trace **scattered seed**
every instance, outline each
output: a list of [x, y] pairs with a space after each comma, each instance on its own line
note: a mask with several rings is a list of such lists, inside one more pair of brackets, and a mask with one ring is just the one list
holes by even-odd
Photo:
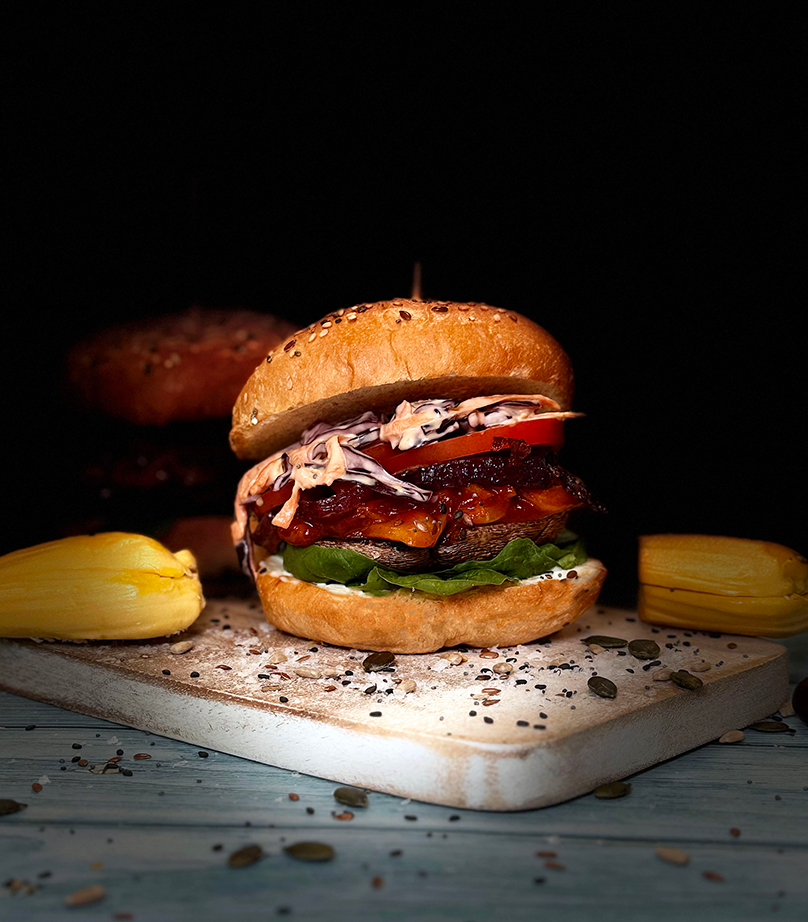
[[288, 794], [288, 796], [289, 800], [295, 802], [299, 801], [300, 797], [297, 793], [292, 792]]
[[499, 658], [499, 653], [487, 649], [481, 651], [479, 655], [482, 658]]
[[494, 673], [506, 675], [513, 672], [513, 664], [506, 662], [496, 663], [492, 668]]
[[136, 753], [133, 757], [134, 760], [146, 760], [151, 759], [151, 755], [147, 753]]
[[632, 788], [632, 784], [620, 781], [616, 781], [603, 784], [595, 788], [593, 794], [600, 799], [616, 799], [628, 795]]
[[790, 729], [788, 725], [781, 721], [769, 720], [763, 720], [750, 725], [749, 729], [751, 729], [762, 732], [782, 732], [787, 731]]
[[745, 734], [740, 730], [730, 730], [723, 734], [718, 740], [719, 743], [725, 744], [736, 743], [745, 740]]
[[671, 673], [671, 680], [678, 686], [693, 691], [700, 689], [703, 685], [702, 680], [685, 670], [679, 670]]
[[268, 664], [273, 665], [288, 661], [287, 655], [281, 651], [275, 651], [268, 659]]
[[362, 664], [365, 671], [369, 673], [379, 671], [391, 665], [395, 662], [395, 656], [391, 653], [387, 651], [379, 651], [371, 654], [365, 658]]
[[778, 709], [780, 716], [783, 718], [794, 716], [795, 712], [792, 702], [790, 700], [786, 700]]
[[567, 868], [562, 863], [552, 860], [548, 860], [544, 862], [544, 867], [549, 869], [560, 870], [564, 870]]
[[730, 833], [733, 837], [740, 837], [741, 835], [741, 831], [738, 827], [733, 827], [729, 829]]
[[466, 657], [455, 651], [447, 651], [440, 654], [440, 658], [444, 659], [454, 665], [459, 665], [467, 661]]
[[590, 653], [591, 652], [597, 655], [598, 654], [605, 652], [605, 648], [597, 643], [593, 643], [589, 644]]
[[612, 681], [601, 676], [593, 676], [588, 681], [588, 687], [597, 695], [604, 698], [615, 698], [617, 694], [617, 687]]
[[663, 668], [653, 673], [652, 678], [655, 681], [670, 681], [673, 670], [668, 668]]
[[75, 891], [66, 896], [64, 902], [69, 907], [77, 907], [89, 905], [97, 902], [103, 899], [106, 895], [106, 889], [101, 885], [98, 884], [85, 887]]
[[657, 847], [655, 850], [657, 856], [662, 860], [668, 863], [681, 866], [687, 865], [690, 861], [689, 854], [679, 849], [664, 847]]
[[7, 815], [18, 812], [26, 808], [27, 804], [20, 803], [14, 800], [8, 799], [0, 799], [0, 816]]
[[335, 856], [334, 850], [330, 845], [322, 843], [305, 841], [292, 844], [284, 848], [285, 853], [296, 860], [307, 861], [323, 861], [332, 860]]
[[244, 847], [232, 853], [228, 859], [228, 866], [234, 868], [240, 868], [254, 864], [264, 856], [263, 848], [259, 845], [253, 844]]
[[294, 669], [294, 673], [299, 677], [306, 678], [321, 678], [321, 672], [317, 667], [301, 666]]
[[194, 644], [193, 640], [185, 640], [174, 643], [170, 647], [170, 652], [174, 655], [181, 655], [189, 651], [193, 648]]
[[698, 673], [706, 672], [712, 669], [712, 665], [704, 661], [700, 661], [690, 666], [690, 671]]
[[621, 638], [602, 635], [594, 635], [584, 639], [583, 642], [588, 645], [594, 643], [604, 648], [617, 648], [626, 646], [629, 642]]
[[340, 813], [332, 812], [333, 818], [340, 821], [349, 821], [354, 818], [354, 814], [349, 811], [344, 811]]
[[400, 692], [404, 695], [414, 692], [417, 687], [415, 680], [408, 678], [402, 680], [398, 685], [395, 692]]
[[710, 880], [716, 882], [723, 882], [724, 880], [723, 875], [717, 872], [709, 871], [703, 871], [702, 875], [705, 879]]
[[332, 794], [338, 802], [350, 806], [363, 808], [368, 806], [368, 797], [365, 792], [355, 788], [349, 787], [339, 787]]
[[642, 660], [652, 660], [659, 656], [660, 649], [657, 643], [651, 640], [645, 639], [635, 639], [628, 643], [628, 652], [636, 658]]
[[41, 792], [43, 788], [42, 784], [36, 782], [31, 785], [32, 790], [37, 793]]

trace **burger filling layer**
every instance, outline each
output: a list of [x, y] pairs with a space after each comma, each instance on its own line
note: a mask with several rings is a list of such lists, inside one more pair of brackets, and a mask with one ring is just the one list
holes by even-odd
[[[286, 566], [302, 578], [317, 582], [331, 569], [337, 582], [365, 581], [370, 568], [421, 576], [483, 561], [494, 563], [515, 541], [522, 560], [526, 548], [551, 547], [560, 553], [533, 563], [542, 567], [527, 577], [557, 566], [571, 537], [564, 531], [568, 512], [580, 507], [601, 509], [582, 482], [558, 464], [556, 453], [563, 441], [563, 420], [576, 414], [562, 411], [554, 401], [542, 396], [500, 395], [457, 402], [446, 400], [403, 402], [389, 419], [369, 412], [340, 424], [317, 423], [301, 435], [301, 440], [258, 464], [243, 476], [237, 493], [234, 538], [250, 573], [255, 571], [256, 546], [271, 554], [283, 552]], [[346, 580], [338, 575], [348, 554], [357, 556]], [[316, 556], [317, 574], [307, 574]]]

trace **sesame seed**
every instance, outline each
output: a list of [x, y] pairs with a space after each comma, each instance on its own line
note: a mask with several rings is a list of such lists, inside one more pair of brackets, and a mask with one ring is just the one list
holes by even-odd
[[317, 334], [313, 332], [309, 337], [307, 342], [311, 342], [316, 338]]
[[326, 328], [320, 331], [319, 335], [321, 338], [326, 336], [328, 333], [328, 329]]

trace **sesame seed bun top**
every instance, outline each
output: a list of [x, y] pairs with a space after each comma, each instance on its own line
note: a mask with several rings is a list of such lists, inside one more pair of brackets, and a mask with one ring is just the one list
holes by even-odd
[[337, 422], [370, 410], [389, 413], [403, 400], [434, 398], [462, 399], [495, 394], [543, 394], [557, 401], [563, 410], [570, 409], [573, 391], [573, 373], [568, 355], [549, 332], [522, 315], [485, 304], [399, 299], [344, 308], [293, 334], [276, 347], [254, 371], [235, 402], [229, 444], [239, 458], [260, 460], [292, 443], [306, 427], [319, 420]]

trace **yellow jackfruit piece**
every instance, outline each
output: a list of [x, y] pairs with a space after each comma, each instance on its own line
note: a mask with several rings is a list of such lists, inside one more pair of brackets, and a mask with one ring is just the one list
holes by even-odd
[[687, 534], [643, 535], [639, 541], [638, 575], [640, 584], [639, 613], [642, 620], [670, 626], [774, 637], [789, 636], [808, 629], [808, 561], [797, 552], [777, 543], [722, 536]]
[[176, 633], [189, 627], [201, 613], [205, 603], [194, 556], [187, 550], [172, 553], [157, 541], [141, 535], [118, 532], [92, 535], [74, 536], [15, 551], [0, 558], [0, 636], [73, 640], [122, 640], [151, 638]]
[[769, 597], [808, 592], [808, 561], [798, 553], [782, 545], [770, 542], [721, 536], [686, 534], [642, 535], [639, 540], [639, 582], [646, 584], [714, 593]]
[[641, 585], [638, 600], [638, 612], [641, 619], [647, 622], [675, 627], [755, 636], [786, 637], [808, 630], [808, 594], [793, 594], [785, 596], [753, 596], [721, 595], [655, 586]]

